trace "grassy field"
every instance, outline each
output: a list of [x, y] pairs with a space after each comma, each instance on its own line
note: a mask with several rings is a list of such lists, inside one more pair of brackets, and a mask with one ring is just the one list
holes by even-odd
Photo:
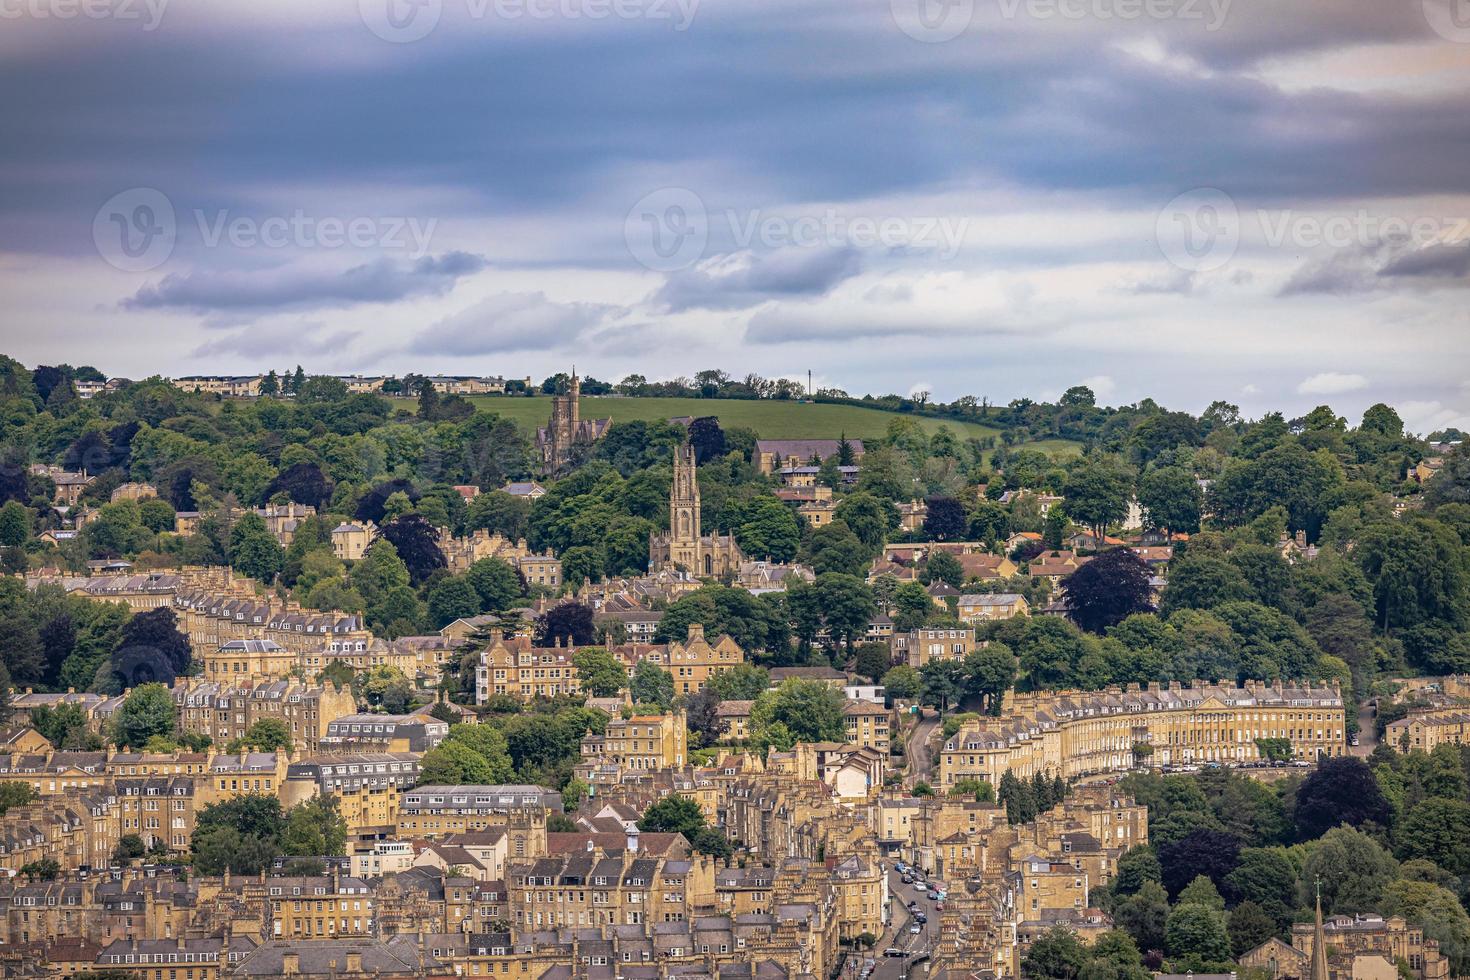
[[[582, 396], [581, 413], [586, 418], [611, 417], [615, 422], [665, 420], [673, 417], [715, 415], [725, 427], [752, 428], [760, 437], [773, 439], [834, 438], [844, 433], [849, 439], [875, 439], [883, 436], [891, 419], [904, 416], [874, 408], [831, 404], [809, 404], [787, 401], [710, 400], [689, 398], [650, 398]], [[479, 396], [470, 399], [478, 408], [511, 418], [530, 432], [547, 421], [550, 413], [550, 396], [519, 397]], [[931, 434], [944, 424], [961, 439], [996, 436], [1000, 430], [979, 424], [918, 417], [919, 424]], [[1065, 454], [1076, 452], [1076, 445], [1059, 440], [1036, 444], [1043, 452]]]
[[[834, 438], [844, 431], [849, 438], [871, 439], [883, 436], [894, 413], [863, 407], [828, 404], [807, 404], [789, 401], [720, 400], [668, 397], [637, 398], [619, 397], [582, 396], [581, 412], [584, 418], [611, 417], [615, 422], [665, 420], [674, 417], [715, 415], [725, 427], [751, 428], [764, 438]], [[513, 419], [527, 428], [544, 425], [550, 413], [550, 397], [489, 397], [471, 398], [478, 407]], [[977, 424], [919, 419], [920, 424], [931, 433], [944, 423], [961, 438], [995, 436], [999, 430]]]

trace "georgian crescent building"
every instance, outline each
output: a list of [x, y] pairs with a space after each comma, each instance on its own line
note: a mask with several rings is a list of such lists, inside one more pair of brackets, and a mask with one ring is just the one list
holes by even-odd
[[1151, 690], [1133, 686], [1097, 692], [1048, 692], [1011, 694], [1002, 717], [971, 720], [944, 744], [940, 754], [940, 783], [946, 790], [962, 780], [979, 779], [996, 786], [1007, 770], [1024, 779], [1038, 773], [1066, 778], [1127, 770], [1139, 765], [1235, 764], [1262, 759], [1256, 739], [1283, 739], [1290, 743], [1294, 757], [1308, 760], [1345, 754], [1345, 708], [1338, 684], [1248, 682], [1242, 687], [1195, 682], [1182, 686], [1177, 681]]

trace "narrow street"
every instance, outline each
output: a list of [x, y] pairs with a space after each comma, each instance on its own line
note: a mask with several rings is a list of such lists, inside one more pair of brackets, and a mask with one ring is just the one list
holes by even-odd
[[1365, 757], [1372, 753], [1377, 744], [1375, 710], [1368, 701], [1364, 701], [1359, 708], [1358, 715], [1359, 733], [1358, 731], [1359, 742], [1358, 746], [1349, 746], [1348, 753], [1354, 756]]
[[[913, 959], [918, 955], [931, 953], [939, 937], [939, 914], [925, 892], [920, 891], [916, 886], [903, 884], [900, 873], [890, 867], [889, 882], [892, 898], [892, 926], [870, 954], [876, 960], [872, 980], [898, 980], [910, 974]], [[921, 925], [921, 933], [915, 934], [909, 930], [915, 919], [906, 904], [911, 901], [917, 902], [917, 909], [928, 915], [928, 923]], [[904, 952], [903, 956], [886, 956], [885, 950], [896, 947]], [[942, 886], [943, 882], [931, 880], [932, 884]]]
[[904, 746], [907, 763], [908, 784], [911, 788], [918, 781], [927, 781], [933, 784], [933, 769], [935, 761], [930, 740], [933, 734], [940, 725], [941, 719], [938, 713], [926, 710], [925, 714], [912, 728]]

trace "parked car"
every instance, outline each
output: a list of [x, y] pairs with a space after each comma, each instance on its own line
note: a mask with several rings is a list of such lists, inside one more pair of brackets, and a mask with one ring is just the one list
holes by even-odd
[[932, 901], [938, 901], [941, 897], [938, 891], [932, 891], [928, 893], [928, 898]]
[[937, 902], [935, 906], [936, 910], [943, 911], [945, 907], [945, 903], [941, 900], [942, 901]]
[[916, 935], [922, 932], [922, 927], [916, 923], [910, 926], [909, 932]]
[[884, 954], [885, 957], [901, 957], [905, 955], [903, 951], [899, 948], [891, 946], [885, 949]]

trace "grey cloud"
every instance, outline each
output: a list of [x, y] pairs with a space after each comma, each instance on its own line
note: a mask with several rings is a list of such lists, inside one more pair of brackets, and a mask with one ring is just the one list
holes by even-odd
[[232, 269], [169, 274], [157, 283], [144, 286], [120, 304], [126, 310], [179, 309], [201, 314], [339, 308], [368, 303], [389, 303], [419, 296], [443, 295], [462, 278], [486, 267], [484, 258], [461, 252], [452, 252], [438, 257], [427, 256], [408, 262], [386, 257], [339, 271], [290, 264], [263, 270]]
[[1283, 296], [1319, 294], [1344, 295], [1404, 288], [1421, 289], [1470, 287], [1470, 245], [1435, 243], [1417, 246], [1403, 239], [1340, 249], [1323, 258], [1306, 263], [1295, 271], [1279, 292]]
[[414, 352], [455, 356], [518, 351], [550, 350], [572, 343], [602, 325], [618, 309], [613, 306], [580, 302], [562, 303], [551, 301], [541, 292], [505, 293], [489, 297], [434, 324], [417, 336], [411, 346]]
[[764, 253], [741, 253], [719, 257], [671, 274], [653, 298], [653, 303], [672, 311], [696, 309], [740, 309], [752, 307], [772, 298], [823, 295], [841, 282], [861, 272], [861, 257], [855, 248], [809, 248], [793, 247]]

